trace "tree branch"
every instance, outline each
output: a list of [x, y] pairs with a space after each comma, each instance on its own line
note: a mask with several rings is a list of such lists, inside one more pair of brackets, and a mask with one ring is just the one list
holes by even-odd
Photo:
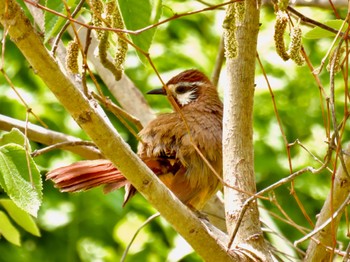
[[[304, 6], [313, 7], [326, 8], [330, 8], [331, 6], [330, 1], [328, 0], [293, 0], [292, 3], [293, 6]], [[343, 7], [343, 8], [348, 6], [348, 1], [346, 0], [332, 0], [332, 4], [336, 7], [339, 8]], [[262, 4], [265, 5], [271, 4], [272, 1], [270, 0], [262, 0]]]
[[[99, 58], [94, 53], [94, 52], [98, 45], [98, 42], [94, 34], [91, 34], [91, 40], [89, 48], [87, 55], [89, 60], [94, 66], [98, 74], [101, 78], [109, 90], [117, 100], [124, 109], [130, 114], [134, 116], [139, 119], [143, 126], [144, 126], [155, 117], [150, 108], [150, 107], [141, 93], [139, 89], [137, 89], [132, 81], [124, 74], [122, 74], [122, 78], [118, 81], [115, 80], [115, 76], [111, 74], [109, 70], [102, 65]], [[88, 28], [81, 27], [78, 33], [80, 39], [85, 39]], [[83, 47], [85, 46], [85, 41], [82, 41]], [[72, 34], [71, 30], [68, 31]]]
[[[338, 209], [347, 199], [350, 193], [350, 179], [347, 175], [342, 166], [340, 166], [337, 171], [335, 175], [334, 183], [333, 188], [333, 193], [331, 190], [328, 196], [319, 215], [315, 228], [315, 231], [324, 224], [333, 216], [333, 212]], [[308, 247], [305, 259], [304, 261], [331, 261], [330, 259], [332, 252], [326, 248], [326, 246], [331, 247], [334, 245], [332, 236], [336, 234], [338, 226], [340, 221], [341, 215], [337, 215], [331, 222], [313, 237]], [[350, 157], [344, 157], [346, 168], [350, 170]], [[350, 150], [350, 145], [348, 145], [346, 151]]]
[[[0, 130], [9, 131], [13, 128], [17, 128], [24, 133], [24, 129], [27, 127], [27, 131], [28, 139], [38, 142], [45, 145], [54, 145], [58, 143], [67, 142], [83, 142], [78, 138], [47, 129], [30, 123], [26, 124], [25, 122], [6, 116], [0, 114]], [[65, 149], [77, 154], [87, 159], [96, 159], [103, 158], [103, 156], [99, 150], [94, 147], [88, 146], [66, 146]]]

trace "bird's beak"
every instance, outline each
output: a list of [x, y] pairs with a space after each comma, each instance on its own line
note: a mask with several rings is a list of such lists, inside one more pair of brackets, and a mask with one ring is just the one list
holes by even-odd
[[154, 89], [146, 93], [149, 94], [162, 95], [166, 95], [166, 92], [164, 88], [157, 88], [159, 89]]

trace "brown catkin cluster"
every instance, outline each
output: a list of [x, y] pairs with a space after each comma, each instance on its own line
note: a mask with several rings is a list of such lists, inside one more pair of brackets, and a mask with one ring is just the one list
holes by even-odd
[[100, 42], [98, 46], [99, 50], [99, 55], [101, 64], [111, 72], [116, 78], [116, 80], [119, 80], [117, 76], [119, 75], [119, 74], [116, 68], [112, 62], [108, 59], [108, 53], [107, 51], [109, 46], [108, 37], [109, 35], [107, 31], [105, 31], [103, 36], [100, 40]]
[[[126, 34], [124, 33], [117, 33], [118, 35], [117, 49], [114, 58], [114, 63], [116, 75], [115, 76], [117, 80], [120, 80], [122, 75], [123, 69], [123, 65], [125, 61], [126, 55], [128, 49], [128, 45], [127, 42], [122, 38], [126, 38]], [[113, 1], [106, 4], [106, 15], [108, 19], [113, 27], [113, 28], [124, 29], [124, 23], [118, 6], [117, 6], [115, 1]]]
[[233, 4], [235, 8], [235, 13], [236, 19], [238, 22], [243, 21], [245, 14], [245, 1], [241, 1], [243, 2], [237, 2]]
[[288, 17], [286, 13], [281, 11], [278, 11], [277, 13], [275, 27], [274, 38], [276, 50], [277, 54], [285, 61], [289, 60], [290, 57], [286, 49], [285, 43], [284, 40], [284, 35], [286, 28], [288, 24]]
[[[101, 0], [89, 0], [89, 3], [91, 7], [92, 12], [92, 24], [97, 27], [102, 27], [103, 25], [102, 19], [103, 8], [103, 4]], [[97, 38], [100, 40], [103, 36], [104, 32], [101, 30], [96, 30]]]
[[106, 3], [105, 6], [106, 21], [110, 26], [114, 27], [113, 22], [114, 24], [114, 13], [116, 9], [116, 2], [114, 1], [110, 1]]
[[[126, 38], [126, 34], [122, 33], [118, 33], [118, 48], [115, 55], [115, 65], [118, 71], [123, 72], [123, 65], [125, 61], [128, 48], [128, 43], [123, 39]], [[120, 28], [120, 29], [124, 28], [124, 24], [121, 15], [119, 8], [117, 6], [115, 13], [114, 19], [116, 28]], [[121, 78], [121, 73], [120, 76]]]
[[301, 66], [305, 63], [304, 59], [301, 54], [302, 40], [302, 33], [301, 28], [297, 25], [292, 28], [291, 35], [291, 40], [288, 52], [290, 57], [297, 65]]
[[[128, 46], [126, 41], [124, 39], [126, 38], [125, 34], [118, 32], [118, 39], [116, 52], [114, 62], [110, 61], [108, 57], [108, 51], [112, 43], [110, 37], [111, 32], [107, 30], [96, 30], [97, 34], [97, 37], [100, 41], [98, 47], [99, 54], [100, 60], [103, 66], [109, 70], [115, 76], [116, 80], [120, 80], [123, 72], [123, 64], [124, 64]], [[89, 2], [93, 13], [92, 17], [92, 21], [94, 26], [114, 28], [124, 28], [124, 24], [116, 0], [112, 0], [104, 3], [100, 0], [90, 0]]]
[[237, 57], [238, 53], [238, 43], [236, 39], [236, 9], [234, 5], [235, 4], [230, 4], [226, 12], [226, 16], [223, 23], [224, 32], [224, 36], [225, 54], [226, 58], [232, 58], [230, 59]]
[[[115, 70], [111, 68], [114, 66], [113, 65], [108, 59], [107, 55], [109, 55], [107, 51], [110, 46], [109, 38], [110, 32], [106, 30], [105, 30], [101, 32], [99, 47], [99, 54], [101, 63], [107, 68], [113, 72]], [[116, 2], [114, 1], [110, 1], [104, 4], [104, 10], [103, 14], [105, 18], [104, 21], [107, 27], [114, 27], [113, 22], [114, 21], [113, 16], [114, 13], [116, 8]]]
[[70, 72], [74, 74], [78, 74], [79, 72], [78, 60], [79, 50], [79, 45], [77, 41], [70, 41], [67, 46], [67, 52], [65, 64], [66, 64], [66, 69]]

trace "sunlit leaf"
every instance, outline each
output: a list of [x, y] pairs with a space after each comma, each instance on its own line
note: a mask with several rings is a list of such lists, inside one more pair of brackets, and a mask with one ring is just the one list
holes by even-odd
[[20, 235], [18, 231], [12, 224], [8, 217], [4, 212], [0, 211], [0, 235], [1, 235], [8, 241], [15, 245], [20, 246], [21, 245], [20, 240]]
[[0, 203], [5, 209], [8, 213], [11, 218], [19, 225], [28, 232], [36, 236], [40, 236], [40, 232], [34, 220], [29, 214], [18, 207], [12, 200], [8, 199], [0, 199]]
[[[52, 13], [54, 12], [46, 12], [44, 13], [45, 23], [45, 37], [44, 42], [46, 43], [50, 38], [55, 36], [59, 30], [64, 24], [67, 19], [63, 17], [57, 16], [59, 15]], [[48, 8], [59, 13], [66, 14], [64, 3], [62, 0], [46, 0], [45, 5]], [[70, 0], [66, 2], [69, 7], [70, 7], [74, 6], [75, 0]]]
[[[334, 37], [335, 35], [336, 34], [320, 27], [316, 27], [305, 33], [304, 37], [310, 39], [318, 39], [328, 37]], [[338, 19], [336, 20], [330, 20], [325, 22], [324, 24], [336, 30], [339, 30], [341, 27], [343, 23], [343, 20]], [[345, 25], [342, 30], [344, 33], [347, 27], [347, 26]]]
[[[47, 42], [54, 34], [59, 26], [63, 21], [63, 19], [56, 15], [51, 12], [46, 12], [44, 13], [45, 23], [45, 42]], [[60, 13], [64, 10], [64, 6], [63, 1], [59, 0], [46, 0], [46, 4], [45, 2], [46, 7]], [[60, 22], [57, 21], [61, 20], [60, 21]]]
[[19, 207], [35, 217], [42, 201], [42, 184], [39, 170], [38, 169], [32, 158], [28, 157], [30, 169], [30, 173], [28, 168], [26, 152], [24, 148], [14, 143], [11, 143], [0, 147], [0, 185], [14, 202]]
[[[126, 28], [130, 30], [136, 30], [144, 28], [158, 22], [159, 18], [161, 14], [162, 0], [147, 0], [143, 1], [135, 0], [119, 0], [119, 5], [123, 18]], [[155, 32], [155, 27], [142, 33], [138, 35], [131, 35], [131, 38], [134, 44], [144, 51], [148, 52], [154, 36]], [[145, 57], [142, 53], [138, 52], [138, 55], [142, 62], [146, 61]]]
[[[0, 139], [0, 146], [7, 145], [5, 144], [13, 143], [23, 146], [25, 143], [30, 147], [30, 144], [25, 142], [26, 141], [26, 137], [24, 135], [19, 129], [15, 128], [14, 127], [11, 131], [3, 135]], [[28, 149], [30, 150], [30, 148]]]

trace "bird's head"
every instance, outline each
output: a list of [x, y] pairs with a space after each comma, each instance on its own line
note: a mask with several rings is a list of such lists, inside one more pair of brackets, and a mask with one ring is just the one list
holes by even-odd
[[[166, 84], [166, 85], [180, 107], [183, 107], [197, 101], [201, 98], [206, 94], [211, 93], [213, 90], [216, 95], [216, 89], [207, 77], [203, 73], [199, 71], [194, 69], [190, 69], [182, 72], [170, 79]], [[159, 94], [166, 95], [166, 91], [164, 87], [159, 89], [149, 91], [148, 94]]]

